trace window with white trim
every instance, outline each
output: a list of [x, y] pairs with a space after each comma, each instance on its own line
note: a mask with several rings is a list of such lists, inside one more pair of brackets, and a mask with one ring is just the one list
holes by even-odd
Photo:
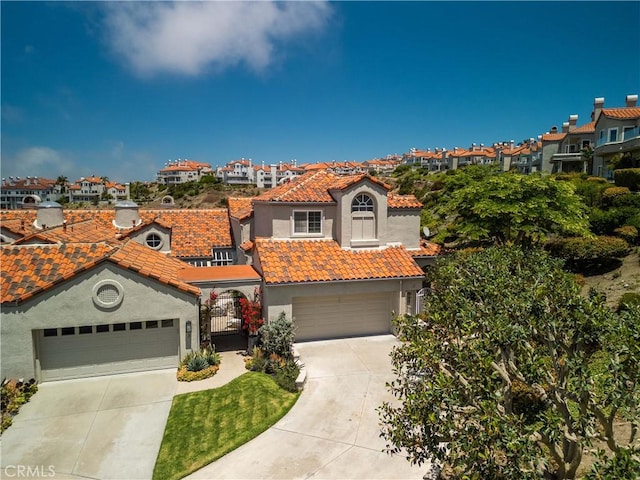
[[364, 211], [373, 212], [374, 208], [373, 199], [369, 196], [365, 194], [358, 194], [352, 202], [352, 212], [360, 212]]
[[608, 142], [616, 142], [618, 138], [618, 128], [610, 128], [608, 132]]
[[352, 237], [352, 241], [371, 240], [376, 239], [376, 222], [373, 199], [369, 195], [363, 194], [359, 194], [354, 197], [351, 205]]
[[213, 255], [212, 266], [218, 266], [233, 265], [233, 259], [231, 251], [227, 250], [214, 250]]
[[293, 211], [293, 234], [322, 234], [322, 212], [319, 210], [314, 210], [312, 211]]

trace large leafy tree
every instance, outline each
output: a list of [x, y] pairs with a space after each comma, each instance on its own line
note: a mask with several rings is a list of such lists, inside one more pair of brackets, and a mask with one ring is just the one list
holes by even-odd
[[490, 240], [498, 244], [513, 243], [520, 245], [528, 245], [542, 241], [551, 233], [569, 234], [578, 236], [589, 235], [587, 209], [581, 197], [575, 193], [573, 185], [569, 182], [558, 181], [552, 176], [539, 174], [523, 175], [511, 172], [503, 173], [489, 167], [472, 166], [457, 171], [444, 177], [444, 187], [434, 211], [447, 226], [447, 235], [462, 241]]
[[[419, 464], [428, 459], [437, 460], [456, 478], [484, 479], [575, 478], [587, 448], [605, 444], [615, 471], [626, 471], [630, 475], [640, 467], [640, 446], [636, 437], [640, 391], [640, 309], [619, 316], [608, 307], [601, 295], [582, 296], [573, 276], [563, 271], [561, 263], [538, 249], [526, 251], [516, 248], [492, 247], [482, 251], [456, 254], [443, 261], [433, 270], [430, 295], [425, 297], [425, 314], [421, 317], [408, 316], [397, 319], [401, 343], [391, 354], [396, 379], [388, 386], [398, 401], [379, 407], [383, 430], [390, 452], [405, 450], [411, 461]], [[631, 438], [621, 438], [616, 426], [621, 421], [629, 421]], [[601, 473], [607, 469], [598, 463]]]

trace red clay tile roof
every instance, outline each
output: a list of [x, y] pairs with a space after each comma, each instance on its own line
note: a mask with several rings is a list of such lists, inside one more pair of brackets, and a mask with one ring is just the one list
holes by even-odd
[[226, 266], [198, 267], [188, 267], [184, 268], [177, 273], [180, 280], [187, 282], [223, 281], [228, 280], [261, 280], [260, 276], [251, 265], [230, 265]]
[[387, 197], [388, 205], [389, 208], [405, 208], [412, 209], [414, 208], [421, 209], [423, 205], [414, 195], [401, 195], [389, 193]]
[[569, 134], [580, 133], [591, 133], [595, 132], [595, 121], [593, 121], [578, 127], [577, 127], [570, 131]]
[[236, 218], [240, 220], [244, 220], [251, 217], [253, 214], [253, 199], [248, 197], [243, 198], [239, 198], [230, 197], [228, 200], [228, 211], [230, 216]]
[[355, 175], [339, 175], [327, 170], [316, 170], [304, 174], [280, 185], [253, 199], [257, 201], [311, 203], [333, 203], [335, 200], [329, 192], [333, 190], [342, 190], [348, 187], [366, 179], [383, 187], [388, 190], [391, 188], [383, 182], [375, 178], [365, 174]]
[[566, 135], [566, 133], [557, 133], [553, 134], [549, 133], [550, 134], [545, 134], [542, 136], [542, 140], [545, 141], [560, 141], [564, 139]]
[[253, 249], [254, 245], [254, 242], [250, 240], [247, 240], [240, 245], [240, 247], [243, 251], [247, 252]]
[[413, 259], [410, 253], [402, 247], [391, 247], [373, 250], [344, 250], [333, 240], [306, 241], [302, 240], [286, 241], [263, 239], [256, 239], [256, 249], [264, 280], [269, 285], [314, 282], [421, 277], [425, 275]]
[[411, 254], [415, 257], [430, 256], [436, 256], [442, 253], [442, 246], [432, 242], [430, 242], [424, 239], [420, 239], [420, 247], [419, 251], [411, 251]]
[[640, 107], [623, 107], [619, 108], [608, 108], [602, 109], [602, 114], [606, 116], [611, 118], [626, 119], [633, 119], [640, 118]]
[[176, 273], [187, 265], [183, 262], [169, 257], [132, 241], [119, 246], [110, 245], [105, 242], [97, 243], [73, 243], [58, 245], [0, 246], [0, 256], [2, 267], [0, 274], [0, 288], [2, 304], [24, 302], [35, 295], [96, 266], [99, 262], [110, 261], [140, 274], [194, 295], [200, 295], [200, 289], [179, 280]]
[[[122, 234], [126, 236], [153, 222], [171, 230], [171, 255], [179, 257], [210, 257], [212, 248], [228, 248], [232, 246], [231, 229], [227, 209], [168, 209], [150, 210], [140, 209], [139, 213], [142, 223], [134, 229], [123, 230]], [[33, 226], [37, 214], [36, 210], [14, 210], [0, 212], [3, 227], [17, 234], [26, 235], [36, 234], [37, 238], [52, 242], [97, 242], [114, 239], [119, 230], [114, 226], [115, 210], [63, 210], [64, 219], [68, 222], [65, 231], [62, 226], [40, 230]], [[21, 229], [23, 219], [25, 230]]]

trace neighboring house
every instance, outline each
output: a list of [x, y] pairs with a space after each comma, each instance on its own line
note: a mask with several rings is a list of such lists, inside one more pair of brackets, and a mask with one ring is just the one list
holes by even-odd
[[106, 242], [0, 246], [2, 269], [0, 280], [2, 321], [0, 325], [2, 346], [1, 353], [1, 378], [35, 378], [42, 381], [176, 367], [180, 358], [189, 350], [199, 345], [197, 334], [200, 289], [178, 279], [178, 273], [187, 265], [129, 240], [116, 245]]
[[247, 160], [243, 158], [242, 159], [229, 162], [223, 167], [218, 167], [216, 171], [216, 176], [223, 183], [231, 185], [250, 185], [256, 183], [254, 175], [252, 162], [251, 159]]
[[625, 107], [613, 108], [604, 108], [604, 98], [598, 99], [598, 109], [594, 109], [594, 129], [596, 138], [594, 152], [594, 168], [599, 172], [606, 172], [608, 163], [617, 155], [621, 157], [627, 157], [631, 160], [640, 161], [640, 109], [637, 105], [638, 95], [627, 95]]
[[130, 192], [128, 183], [122, 184], [108, 181], [108, 179], [95, 176], [83, 177], [73, 183], [66, 188], [66, 194], [69, 202], [76, 203], [86, 202], [96, 204], [102, 200], [128, 200]]
[[[275, 319], [282, 311], [295, 323], [297, 341], [313, 339], [387, 333], [392, 330], [391, 320], [394, 314], [413, 312], [417, 293], [422, 287], [424, 272], [413, 257], [425, 258], [426, 254], [419, 236], [421, 203], [413, 196], [393, 195], [387, 185], [368, 175], [343, 176], [324, 170], [317, 170], [251, 199], [230, 199], [229, 208], [235, 240], [263, 279], [263, 299], [266, 319]], [[431, 253], [437, 256], [437, 247]]]
[[202, 176], [214, 173], [210, 164], [186, 159], [179, 159], [174, 161], [170, 161], [166, 163], [164, 168], [157, 173], [156, 180], [158, 183], [166, 185], [175, 185], [192, 181], [199, 181]]
[[29, 208], [45, 201], [58, 201], [63, 195], [63, 186], [57, 184], [55, 180], [48, 179], [35, 176], [28, 176], [25, 178], [11, 176], [3, 179], [0, 185], [0, 210], [9, 210], [21, 208]]

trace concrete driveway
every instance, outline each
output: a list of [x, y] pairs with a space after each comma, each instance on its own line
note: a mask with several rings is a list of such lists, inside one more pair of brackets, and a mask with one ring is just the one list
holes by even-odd
[[195, 479], [422, 479], [429, 466], [414, 467], [402, 456], [391, 456], [382, 452], [386, 442], [379, 437], [378, 415], [375, 408], [385, 400], [394, 400], [386, 390], [385, 382], [393, 378], [388, 354], [397, 341], [391, 334], [382, 336], [302, 343], [295, 345], [307, 370], [307, 383], [298, 401], [287, 415], [266, 432], [215, 462], [186, 478]]
[[33, 477], [112, 479], [151, 479], [177, 383], [174, 369], [148, 372], [45, 383], [40, 385], [38, 391], [27, 404], [23, 405], [13, 424], [0, 438], [2, 478], [21, 477], [30, 472]]

